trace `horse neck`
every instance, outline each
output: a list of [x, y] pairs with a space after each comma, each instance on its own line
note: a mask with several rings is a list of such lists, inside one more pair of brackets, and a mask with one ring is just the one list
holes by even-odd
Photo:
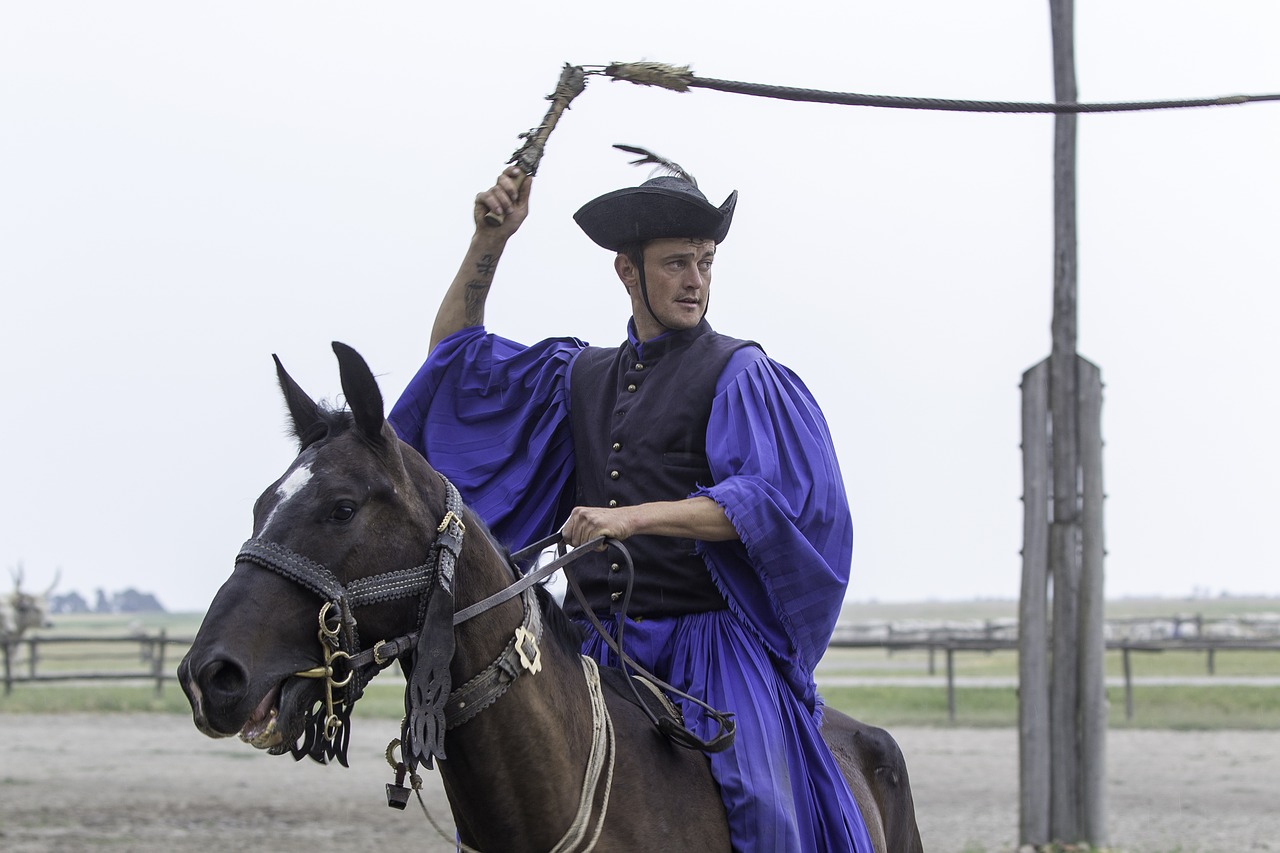
[[[486, 850], [485, 839], [504, 847], [518, 837], [535, 849], [549, 849], [559, 838], [543, 838], [549, 827], [564, 827], [573, 817], [591, 744], [592, 720], [579, 655], [567, 648], [546, 628], [540, 643], [542, 667], [538, 674], [523, 673], [499, 700], [468, 722], [448, 732], [445, 744], [448, 759], [440, 763], [456, 819]], [[485, 668], [502, 652], [525, 616], [520, 595], [456, 627], [453, 672], [455, 688]], [[461, 608], [509, 586], [514, 580], [505, 559], [482, 534], [470, 545], [465, 545], [457, 570], [457, 606]]]
[[[469, 510], [463, 515], [467, 531], [455, 571], [455, 610], [460, 610], [509, 587], [516, 579], [505, 557], [494, 544], [480, 520]], [[521, 596], [517, 596], [474, 617], [455, 628], [455, 647], [453, 673], [456, 685], [460, 676], [466, 680], [488, 665], [503, 649], [523, 620], [524, 612]]]

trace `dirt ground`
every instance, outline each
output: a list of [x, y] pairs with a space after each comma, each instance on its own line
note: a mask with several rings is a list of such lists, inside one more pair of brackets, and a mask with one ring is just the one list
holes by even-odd
[[[388, 721], [355, 720], [348, 770], [262, 754], [235, 740], [212, 741], [198, 734], [187, 718], [173, 715], [0, 715], [0, 850], [16, 853], [118, 850], [145, 853], [201, 853], [262, 848], [278, 852], [451, 851], [415, 805], [401, 813], [385, 806], [384, 786], [391, 778], [382, 753], [396, 726]], [[1108, 745], [1110, 830], [1113, 848], [1136, 853], [1239, 853], [1280, 849], [1280, 733], [1112, 731]], [[911, 773], [922, 836], [929, 853], [995, 853], [1017, 850], [1017, 739], [1013, 729], [910, 729], [896, 730]], [[439, 824], [451, 826], [436, 774], [427, 775], [426, 803]]]

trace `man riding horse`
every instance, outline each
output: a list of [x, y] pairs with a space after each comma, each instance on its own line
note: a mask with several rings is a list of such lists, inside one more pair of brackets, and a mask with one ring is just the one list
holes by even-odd
[[[625, 341], [613, 348], [589, 347], [574, 339], [549, 339], [528, 347], [486, 332], [483, 311], [502, 251], [528, 215], [531, 183], [513, 166], [474, 202], [475, 234], [437, 313], [428, 358], [388, 418], [399, 434], [450, 479], [501, 540], [519, 546], [560, 530], [574, 547], [601, 535], [625, 541], [635, 561], [635, 587], [627, 603], [620, 555], [611, 548], [578, 561], [573, 568], [594, 613], [615, 636], [625, 618], [626, 654], [674, 686], [736, 715], [737, 735], [732, 747], [710, 755], [736, 851], [872, 850], [862, 815], [821, 733], [823, 707], [812, 676], [838, 618], [849, 576], [853, 533], [844, 486], [826, 421], [812, 395], [794, 373], [766, 356], [757, 344], [717, 334], [706, 321], [714, 259], [731, 226], [737, 194], [713, 206], [687, 174], [664, 175], [590, 200], [574, 217], [587, 236], [614, 255], [613, 267], [631, 302]], [[716, 722], [690, 703], [684, 710], [690, 727], [705, 740], [716, 734]], [[610, 665], [618, 662], [603, 640], [590, 631], [583, 651]], [[565, 606], [579, 620], [586, 616], [572, 599]], [[490, 213], [505, 219], [496, 227], [484, 222]]]

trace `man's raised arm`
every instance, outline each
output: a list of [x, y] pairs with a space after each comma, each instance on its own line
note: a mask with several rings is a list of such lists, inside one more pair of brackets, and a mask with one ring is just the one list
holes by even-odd
[[[507, 242], [528, 216], [531, 179], [524, 177], [519, 167], [513, 165], [504, 170], [493, 187], [477, 195], [473, 211], [476, 229], [464, 258], [439, 307], [431, 335], [430, 345], [432, 349], [443, 339], [462, 329], [483, 323], [485, 305], [498, 263]], [[492, 211], [506, 217], [501, 225], [493, 226], [485, 222], [484, 215]]]

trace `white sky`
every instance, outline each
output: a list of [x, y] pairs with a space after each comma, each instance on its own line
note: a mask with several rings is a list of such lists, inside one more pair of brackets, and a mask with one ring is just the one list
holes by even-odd
[[[380, 374], [388, 407], [425, 357], [430, 320], [470, 234], [470, 205], [541, 116], [563, 65], [645, 60], [690, 64], [699, 76], [865, 93], [1000, 100], [1052, 100], [1048, 1], [976, 0], [596, 4], [245, 2], [113, 2], [0, 3], [0, 381], [7, 407], [0, 437], [0, 564], [25, 566], [28, 587], [44, 587], [60, 568], [62, 589], [150, 590], [170, 609], [203, 610], [250, 532], [251, 502], [293, 459], [270, 357], [274, 351], [310, 393], [331, 399], [340, 392], [330, 340], [353, 344]], [[621, 340], [627, 305], [608, 258], [569, 219], [589, 197], [645, 179], [611, 143], [641, 144], [685, 164], [716, 203], [738, 188], [738, 218], [718, 260], [711, 320], [719, 331], [756, 339], [809, 383], [832, 424], [854, 509], [857, 537], [851, 599], [1017, 597], [1022, 526], [1018, 384], [1022, 371], [1049, 354], [1052, 275], [1052, 119], [795, 104], [701, 90], [682, 95], [593, 78], [552, 137], [536, 186], [534, 214], [505, 256], [489, 311], [490, 329], [523, 341], [567, 333], [606, 346]], [[1272, 425], [1279, 416], [1276, 246], [1280, 214], [1280, 103], [1080, 118], [1080, 352], [1103, 367], [1108, 595], [1279, 592], [1280, 463]], [[1280, 5], [1266, 0], [1078, 0], [1075, 53], [1082, 101], [1137, 100], [1280, 92]]]

